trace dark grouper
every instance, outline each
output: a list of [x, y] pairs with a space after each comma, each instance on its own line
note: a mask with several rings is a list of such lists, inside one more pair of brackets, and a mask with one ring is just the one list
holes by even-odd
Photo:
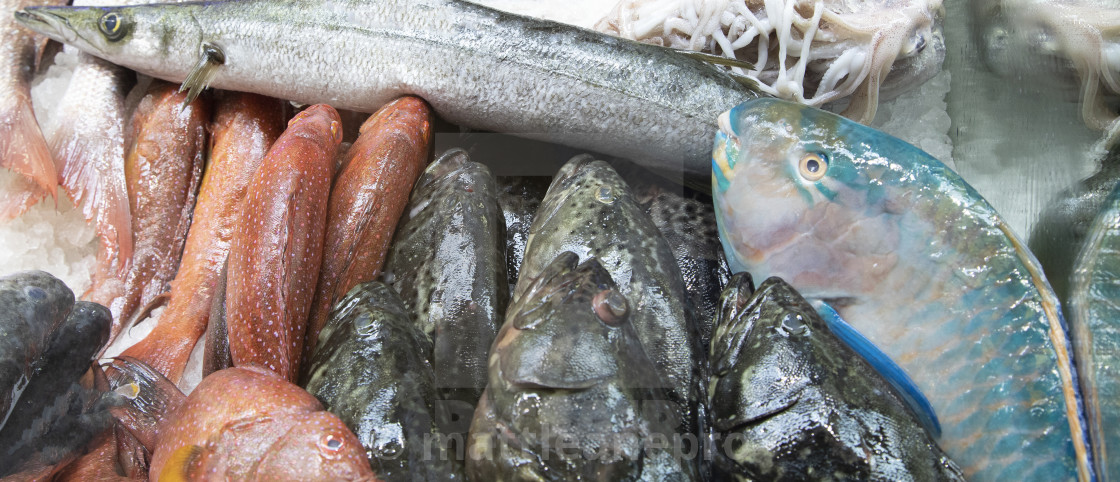
[[877, 371], [835, 336], [809, 303], [779, 277], [766, 280], [752, 296], [749, 275], [736, 274], [725, 291], [712, 345], [711, 411], [718, 452], [714, 467], [728, 476], [756, 480], [804, 480], [825, 478], [891, 481], [914, 480], [964, 480], [959, 468], [940, 450], [903, 401]]
[[939, 443], [970, 480], [1087, 480], [1093, 478], [1084, 419], [1067, 334], [1058, 302], [1035, 259], [985, 200], [951, 170], [913, 145], [826, 112], [783, 101], [760, 99], [742, 104], [721, 117], [713, 159], [713, 189], [720, 234], [732, 271], [785, 279], [807, 299], [829, 303], [840, 315], [903, 368], [929, 400], [944, 429]]
[[26, 9], [16, 14], [19, 21], [31, 29], [138, 72], [180, 83], [196, 92], [208, 84], [221, 89], [247, 91], [308, 103], [326, 103], [335, 107], [370, 112], [400, 95], [411, 94], [424, 98], [442, 118], [459, 125], [543, 139], [640, 160], [648, 166], [705, 181], [709, 174], [710, 144], [717, 114], [758, 94], [716, 67], [664, 48], [621, 39], [567, 25], [514, 15], [459, 0], [241, 0], [113, 8]]
[[656, 376], [629, 319], [629, 303], [597, 259], [589, 259], [578, 265], [579, 256], [565, 251], [534, 277], [522, 276], [517, 283], [520, 294], [511, 305], [489, 358], [489, 382], [471, 425], [467, 464], [468, 476], [476, 480], [693, 480], [697, 478], [694, 461], [673, 454], [674, 442], [681, 442]]

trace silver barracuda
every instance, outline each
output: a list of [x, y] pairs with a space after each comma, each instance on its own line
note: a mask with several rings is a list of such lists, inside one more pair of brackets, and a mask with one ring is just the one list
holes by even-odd
[[254, 92], [306, 103], [326, 103], [339, 108], [370, 112], [396, 97], [409, 93], [426, 99], [440, 116], [454, 124], [536, 138], [639, 160], [649, 167], [706, 182], [710, 169], [710, 148], [718, 114], [745, 100], [758, 97], [750, 81], [737, 78], [700, 59], [660, 47], [625, 40], [568, 25], [514, 15], [467, 2], [452, 0], [250, 0], [109, 8], [87, 7], [28, 8], [16, 13], [17, 19], [29, 28], [113, 62], [156, 77], [178, 82], [196, 94], [205, 86]]

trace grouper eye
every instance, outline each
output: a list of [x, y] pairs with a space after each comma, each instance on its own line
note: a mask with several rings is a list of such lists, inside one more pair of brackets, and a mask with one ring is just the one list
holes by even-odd
[[122, 39], [125, 35], [127, 31], [126, 21], [119, 13], [110, 11], [104, 14], [99, 21], [99, 28], [109, 41], [116, 41]]
[[821, 154], [809, 153], [801, 158], [799, 164], [799, 172], [804, 179], [811, 182], [817, 181], [824, 177], [828, 167], [827, 157]]

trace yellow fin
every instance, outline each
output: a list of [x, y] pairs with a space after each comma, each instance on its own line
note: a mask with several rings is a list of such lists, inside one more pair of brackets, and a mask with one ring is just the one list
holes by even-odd
[[188, 445], [176, 449], [168, 458], [158, 478], [159, 482], [185, 482], [192, 479], [191, 474], [194, 465], [198, 460], [202, 452], [202, 447], [197, 445]]
[[190, 104], [202, 91], [207, 88], [217, 73], [218, 67], [224, 64], [225, 60], [224, 54], [220, 47], [208, 42], [203, 42], [200, 47], [200, 58], [181, 85], [179, 91], [188, 90], [188, 94], [183, 105]]

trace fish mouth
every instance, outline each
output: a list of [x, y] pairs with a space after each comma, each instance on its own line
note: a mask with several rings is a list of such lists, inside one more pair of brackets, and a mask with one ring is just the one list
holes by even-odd
[[13, 13], [16, 21], [25, 27], [36, 32], [47, 36], [55, 40], [66, 43], [72, 43], [78, 38], [66, 17], [53, 12], [54, 9], [47, 7], [30, 7]]

